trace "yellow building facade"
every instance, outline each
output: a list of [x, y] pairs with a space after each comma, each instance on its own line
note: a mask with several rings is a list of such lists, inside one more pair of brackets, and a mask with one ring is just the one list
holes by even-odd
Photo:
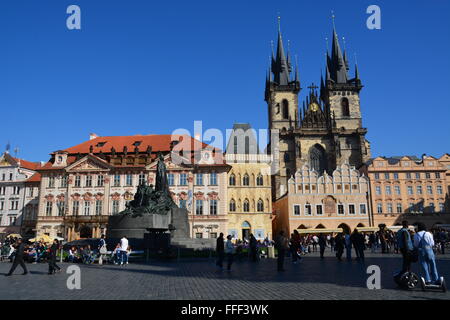
[[228, 233], [232, 235], [234, 239], [247, 240], [252, 232], [258, 241], [267, 238], [272, 239], [272, 212], [271, 187], [270, 166], [266, 163], [234, 163], [227, 155], [227, 163], [232, 167], [228, 174]]
[[257, 240], [272, 239], [272, 233], [271, 163], [270, 156], [259, 152], [254, 131], [249, 124], [235, 124], [228, 144], [225, 158], [227, 165], [231, 166], [231, 170], [228, 173], [228, 183], [227, 187], [228, 203], [228, 219], [227, 224], [228, 234], [232, 235], [234, 240], [249, 240], [251, 233], [255, 236]]

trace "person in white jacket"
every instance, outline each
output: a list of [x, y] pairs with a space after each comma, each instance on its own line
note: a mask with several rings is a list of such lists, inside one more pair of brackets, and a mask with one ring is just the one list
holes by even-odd
[[125, 236], [121, 239], [120, 243], [120, 247], [121, 259], [120, 265], [123, 265], [124, 263], [128, 264], [128, 257], [127, 253], [128, 245], [128, 240]]

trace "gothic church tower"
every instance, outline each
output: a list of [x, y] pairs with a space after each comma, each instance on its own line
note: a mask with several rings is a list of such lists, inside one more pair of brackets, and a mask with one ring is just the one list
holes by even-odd
[[271, 144], [274, 160], [279, 168], [273, 177], [272, 182], [274, 199], [281, 197], [287, 192], [287, 182], [290, 177], [305, 164], [309, 164], [311, 168], [322, 174], [326, 171], [329, 175], [341, 164], [347, 163], [357, 168], [370, 159], [370, 143], [364, 138], [367, 131], [362, 125], [359, 95], [362, 86], [357, 67], [355, 67], [355, 77], [351, 79], [348, 75], [349, 68], [346, 52], [342, 53], [336, 31], [333, 28], [333, 38], [331, 55], [327, 52], [325, 81], [321, 78], [320, 93], [316, 92], [318, 88], [313, 84], [308, 87], [309, 93], [303, 103], [303, 107], [299, 113], [298, 96], [301, 89], [298, 74], [298, 67], [292, 80], [290, 55], [285, 56], [281, 33], [279, 30], [276, 56], [272, 58], [271, 66], [266, 80], [265, 99], [268, 105], [269, 130], [279, 129], [279, 142], [277, 146]]

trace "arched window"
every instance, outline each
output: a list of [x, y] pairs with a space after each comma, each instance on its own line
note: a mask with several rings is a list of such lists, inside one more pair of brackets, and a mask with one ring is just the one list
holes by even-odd
[[236, 210], [236, 204], [234, 199], [231, 199], [230, 203], [229, 204], [229, 211], [231, 212], [235, 212]]
[[289, 103], [285, 98], [282, 102], [282, 115], [284, 119], [288, 119], [289, 117]]
[[231, 174], [229, 178], [229, 185], [231, 186], [235, 186], [236, 184], [236, 178], [234, 174]]
[[259, 212], [263, 212], [264, 210], [264, 204], [262, 199], [259, 199], [257, 203], [257, 211]]
[[263, 184], [263, 176], [260, 174], [259, 173], [256, 179], [256, 182], [257, 186], [263, 186], [264, 182]]
[[245, 212], [249, 212], [250, 210], [250, 204], [248, 199], [245, 199], [243, 205], [243, 211]]
[[342, 116], [345, 117], [349, 117], [350, 115], [349, 105], [349, 101], [348, 98], [345, 97], [341, 99]]
[[243, 185], [245, 186], [249, 186], [249, 182], [250, 180], [248, 174], [245, 174], [243, 178]]
[[309, 152], [310, 167], [314, 170], [321, 174], [325, 171], [327, 170], [327, 164], [325, 151], [322, 146], [321, 146], [317, 144], [313, 146], [312, 146]]

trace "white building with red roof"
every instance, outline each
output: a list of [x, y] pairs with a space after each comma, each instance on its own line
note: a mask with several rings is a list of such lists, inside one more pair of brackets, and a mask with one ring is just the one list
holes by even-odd
[[26, 215], [32, 215], [37, 212], [38, 185], [34, 185], [27, 182], [31, 178], [36, 179], [36, 170], [41, 167], [39, 162], [32, 162], [13, 157], [8, 152], [4, 152], [0, 157], [0, 239], [10, 234], [22, 234], [21, 226]]
[[37, 236], [44, 234], [61, 237], [69, 241], [81, 238], [99, 237], [106, 232], [109, 215], [123, 211], [128, 201], [132, 200], [137, 187], [141, 183], [154, 184], [156, 173], [156, 159], [159, 152], [163, 154], [168, 171], [168, 179], [175, 204], [188, 209], [191, 236], [198, 238], [215, 238], [219, 232], [227, 232], [227, 214], [226, 210], [227, 196], [227, 173], [231, 167], [224, 163], [222, 151], [205, 144], [189, 136], [155, 135], [115, 136], [102, 137], [91, 134], [90, 139], [76, 146], [53, 152], [49, 161], [38, 170], [41, 176], [40, 186], [39, 209], [37, 224]]

